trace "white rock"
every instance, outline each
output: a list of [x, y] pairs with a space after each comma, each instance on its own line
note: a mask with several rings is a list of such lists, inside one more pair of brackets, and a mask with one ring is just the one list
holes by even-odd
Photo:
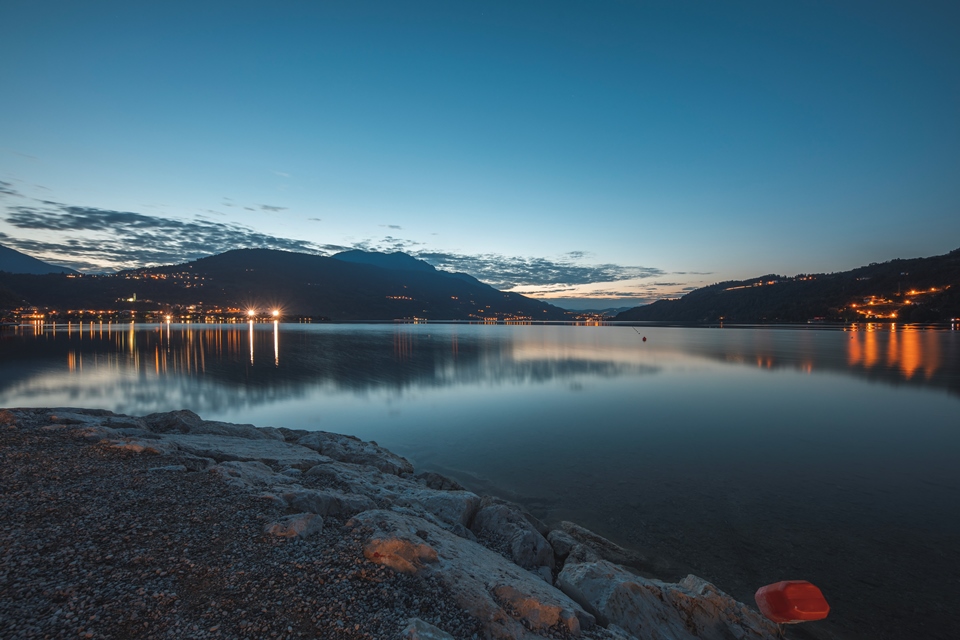
[[528, 520], [519, 508], [510, 505], [498, 503], [487, 503], [478, 510], [470, 528], [479, 535], [484, 534], [502, 537], [508, 542], [513, 560], [522, 567], [535, 570], [543, 565], [551, 569], [555, 566], [553, 549], [550, 544]]
[[274, 486], [290, 479], [275, 473], [270, 467], [258, 461], [228, 461], [216, 465], [210, 469], [210, 472], [218, 474], [231, 485], [243, 488], [248, 488], [268, 486]]
[[574, 635], [594, 625], [594, 618], [564, 594], [538, 577], [481, 545], [462, 538], [421, 518], [383, 510], [375, 510], [358, 514], [348, 524], [368, 527], [371, 531], [364, 548], [365, 555], [368, 559], [403, 571], [437, 576], [462, 608], [482, 623], [485, 637], [503, 639], [538, 638], [523, 625], [542, 631], [560, 624]]
[[319, 490], [301, 489], [280, 494], [280, 498], [293, 508], [302, 511], [323, 515], [334, 515], [347, 516], [379, 507], [370, 497], [359, 494], [347, 494], [332, 490]]
[[200, 457], [211, 458], [219, 462], [228, 461], [257, 461], [289, 467], [307, 468], [330, 460], [314, 451], [301, 446], [271, 439], [255, 440], [231, 436], [202, 434], [182, 434], [166, 433], [161, 436], [163, 441], [176, 444], [180, 449]]
[[777, 628], [758, 614], [702, 579], [692, 575], [675, 584], [645, 579], [607, 561], [568, 563], [559, 574], [557, 584], [568, 595], [597, 617], [601, 624], [614, 624], [631, 635], [650, 640], [738, 640], [755, 639], [774, 640], [777, 636]]
[[383, 472], [394, 475], [413, 474], [413, 466], [409, 461], [373, 443], [363, 442], [355, 437], [319, 431], [301, 437], [297, 443], [314, 450], [337, 461], [355, 464], [363, 464], [373, 466]]

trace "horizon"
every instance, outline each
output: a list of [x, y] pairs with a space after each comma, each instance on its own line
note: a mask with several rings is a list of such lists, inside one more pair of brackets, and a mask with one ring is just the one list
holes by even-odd
[[248, 245], [327, 255], [349, 249], [402, 251], [442, 269], [466, 272], [493, 286], [570, 308], [633, 307], [714, 283], [769, 274], [830, 273], [893, 259], [942, 255], [960, 245], [959, 185], [960, 105], [960, 7], [948, 2], [909, 6], [887, 3], [809, 3], [801, 7], [739, 2], [714, 7], [655, 2], [584, 5], [577, 3], [353, 3], [348, 6], [228, 5], [137, 7], [118, 4], [36, 6], [12, 2], [0, 32], [0, 64], [12, 99], [0, 106], [0, 244], [43, 260], [89, 272], [184, 262]]

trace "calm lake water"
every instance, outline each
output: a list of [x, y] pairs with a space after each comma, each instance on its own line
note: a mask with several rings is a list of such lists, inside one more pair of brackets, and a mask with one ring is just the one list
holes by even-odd
[[871, 324], [842, 329], [735, 327], [720, 328], [438, 325], [100, 325], [22, 326], [0, 333], [0, 406], [71, 406], [104, 408], [133, 415], [188, 407], [208, 419], [349, 433], [377, 442], [411, 459], [419, 469], [445, 472], [475, 490], [520, 501], [546, 521], [572, 519], [620, 543], [666, 560], [671, 580], [690, 570], [750, 604], [756, 587], [783, 579], [809, 579], [821, 587], [833, 607], [830, 619], [807, 627], [818, 637], [955, 638], [954, 614], [960, 595], [960, 331]]

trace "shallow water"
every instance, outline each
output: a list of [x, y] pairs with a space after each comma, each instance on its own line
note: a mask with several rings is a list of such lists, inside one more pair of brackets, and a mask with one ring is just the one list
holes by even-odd
[[522, 502], [545, 520], [572, 519], [623, 544], [669, 560], [671, 578], [692, 570], [749, 603], [756, 587], [783, 579], [809, 579], [820, 586], [834, 607], [829, 620], [807, 627], [818, 634], [851, 637], [954, 637], [951, 615], [960, 592], [960, 331], [862, 325], [857, 330], [747, 327], [723, 328], [437, 325], [73, 325], [30, 327], [0, 333], [0, 406], [84, 406], [137, 414], [188, 407], [207, 419], [352, 433], [409, 457], [419, 468], [447, 472], [477, 492], [495, 493]]

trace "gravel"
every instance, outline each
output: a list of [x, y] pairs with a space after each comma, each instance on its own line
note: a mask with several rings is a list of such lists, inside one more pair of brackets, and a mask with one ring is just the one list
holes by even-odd
[[420, 618], [459, 638], [480, 638], [480, 624], [456, 605], [438, 582], [428, 577], [402, 575], [362, 558], [363, 531], [333, 517], [324, 517], [323, 532], [304, 540], [264, 535], [263, 526], [285, 515], [274, 502], [256, 499], [227, 485], [209, 472], [184, 472], [177, 456], [135, 454], [82, 440], [70, 425], [51, 424], [48, 410], [20, 410], [0, 413], [0, 631], [3, 638], [398, 638], [412, 616]]

